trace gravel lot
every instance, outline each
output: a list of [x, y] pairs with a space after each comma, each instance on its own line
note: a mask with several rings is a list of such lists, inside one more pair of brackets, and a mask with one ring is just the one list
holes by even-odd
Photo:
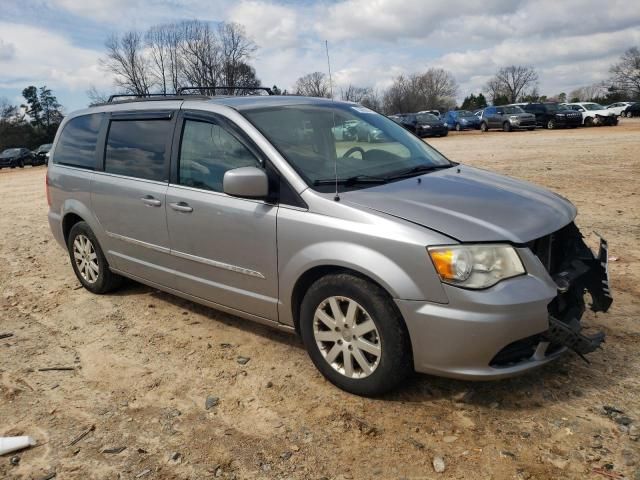
[[[298, 339], [130, 282], [113, 296], [95, 296], [80, 288], [65, 253], [54, 241], [47, 225], [43, 167], [0, 171], [0, 333], [14, 333], [0, 342], [0, 435], [32, 435], [40, 445], [20, 453], [19, 465], [10, 464], [11, 455], [0, 457], [0, 478], [46, 478], [55, 471], [58, 479], [114, 479], [293, 478], [297, 479], [440, 478], [543, 479], [625, 478], [640, 479], [640, 236], [640, 119], [623, 119], [619, 126], [563, 131], [456, 133], [430, 142], [452, 159], [539, 183], [573, 200], [580, 212], [577, 222], [584, 234], [597, 231], [608, 239], [613, 260], [610, 267], [615, 301], [609, 315], [586, 315], [586, 324], [603, 328], [609, 336], [603, 349], [590, 355], [590, 366], [572, 353], [549, 367], [516, 379], [490, 383], [470, 383], [417, 375], [399, 391], [379, 400], [363, 399], [338, 391], [316, 372]], [[432, 460], [438, 455], [444, 460], [445, 472], [435, 474]], [[38, 369], [61, 366], [74, 370], [42, 371]], [[74, 445], [70, 442], [85, 430], [91, 431]], [[244, 365], [237, 361], [240, 355], [251, 359]]]

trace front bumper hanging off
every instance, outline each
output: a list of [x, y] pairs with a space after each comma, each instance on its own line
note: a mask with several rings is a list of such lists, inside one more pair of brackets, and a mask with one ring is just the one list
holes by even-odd
[[[607, 312], [613, 301], [609, 285], [608, 260], [608, 246], [606, 241], [601, 237], [598, 254], [594, 255], [584, 242], [580, 233], [573, 223], [563, 230], [557, 240], [560, 244], [559, 248], [566, 256], [552, 277], [558, 287], [558, 296], [549, 306], [549, 329], [543, 336], [552, 344], [569, 348], [582, 356], [599, 348], [606, 338], [604, 332], [587, 335], [581, 332], [580, 320], [585, 310], [584, 294], [588, 293], [591, 298], [590, 309], [595, 312]], [[554, 251], [554, 245], [549, 245], [550, 251]]]

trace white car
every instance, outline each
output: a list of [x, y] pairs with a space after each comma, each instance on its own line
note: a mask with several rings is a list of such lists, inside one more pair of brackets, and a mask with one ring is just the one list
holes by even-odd
[[570, 109], [581, 112], [584, 126], [605, 125], [616, 125], [618, 122], [617, 115], [600, 104], [592, 102], [581, 102], [577, 103], [570, 103], [564, 104]]
[[635, 102], [618, 102], [607, 106], [606, 108], [614, 113], [619, 116], [623, 114], [622, 113], [626, 108], [634, 103]]

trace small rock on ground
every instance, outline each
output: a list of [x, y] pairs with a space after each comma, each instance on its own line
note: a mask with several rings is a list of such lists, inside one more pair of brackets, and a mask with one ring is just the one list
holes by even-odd
[[440, 456], [435, 456], [437, 457], [434, 457], [432, 462], [434, 470], [437, 473], [442, 473], [444, 472], [446, 467], [444, 459]]
[[206, 399], [205, 406], [206, 410], [209, 410], [214, 407], [218, 405], [219, 401], [219, 398], [214, 396], [208, 396]]

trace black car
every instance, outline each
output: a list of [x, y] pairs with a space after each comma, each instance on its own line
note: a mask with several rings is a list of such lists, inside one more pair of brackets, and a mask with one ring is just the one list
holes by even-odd
[[518, 104], [525, 112], [535, 114], [537, 125], [548, 129], [552, 129], [561, 127], [570, 128], [574, 128], [582, 125], [582, 115], [578, 112], [574, 111], [563, 105], [552, 102], [547, 102], [543, 103], [538, 103]]
[[34, 152], [35, 158], [34, 165], [35, 163], [42, 164], [48, 164], [49, 154], [52, 146], [51, 142], [47, 144], [44, 144], [39, 146]]
[[34, 157], [30, 150], [26, 148], [10, 148], [3, 151], [0, 155], [0, 168], [7, 167], [14, 168], [16, 167], [23, 168], [25, 164], [33, 165]]
[[640, 102], [633, 104], [629, 106], [622, 112], [622, 116], [627, 117], [636, 117], [640, 116]]
[[398, 120], [393, 120], [420, 137], [427, 137], [444, 136], [448, 135], [448, 128], [446, 123], [432, 113], [411, 113], [407, 114], [398, 114], [393, 116]]

